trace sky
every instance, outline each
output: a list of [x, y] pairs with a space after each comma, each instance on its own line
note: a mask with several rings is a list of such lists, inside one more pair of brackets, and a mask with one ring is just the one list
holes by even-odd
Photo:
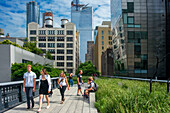
[[[0, 0], [0, 28], [4, 29], [5, 33], [5, 36], [8, 32], [10, 35], [10, 37], [26, 37], [26, 3], [27, 3], [33, 0]], [[63, 18], [69, 19], [70, 22], [71, 20], [71, 1], [73, 0], [36, 0], [34, 1], [39, 3], [38, 4], [40, 7], [40, 26], [42, 26], [42, 13], [44, 13], [47, 9], [47, 11], [51, 9], [53, 12], [53, 17], [54, 27], [60, 27], [61, 21]], [[93, 25], [95, 29], [95, 26], [103, 24], [102, 23], [102, 21], [110, 21], [110, 0], [80, 0], [80, 3], [84, 4], [88, 4], [93, 7]]]

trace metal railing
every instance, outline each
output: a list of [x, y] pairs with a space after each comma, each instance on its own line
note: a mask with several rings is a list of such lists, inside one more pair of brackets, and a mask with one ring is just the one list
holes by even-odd
[[101, 76], [112, 78], [117, 78], [122, 79], [135, 80], [142, 81], [146, 81], [150, 82], [150, 94], [152, 91], [152, 82], [158, 82], [163, 83], [167, 83], [167, 93], [169, 93], [169, 90], [170, 78], [166, 79], [168, 80], [160, 80], [154, 79], [150, 78], [152, 79], [138, 78], [128, 77], [114, 76], [103, 75]]
[[[26, 95], [27, 94], [23, 93], [23, 81], [15, 81], [17, 82], [12, 82], [0, 83], [0, 112], [2, 112], [12, 108], [26, 101]], [[36, 86], [34, 94], [33, 92], [33, 96], [34, 98], [38, 96], [39, 96], [39, 79], [36, 80]], [[52, 85], [52, 89], [56, 89], [54, 88], [58, 87], [58, 83], [57, 82], [59, 77], [54, 77], [56, 78], [51, 78]]]

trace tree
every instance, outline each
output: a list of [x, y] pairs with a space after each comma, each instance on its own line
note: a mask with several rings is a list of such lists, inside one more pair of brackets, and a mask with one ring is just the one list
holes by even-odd
[[80, 69], [81, 70], [83, 71], [83, 75], [86, 76], [91, 76], [92, 74], [96, 74], [100, 75], [100, 73], [95, 66], [94, 67], [91, 61], [87, 61], [89, 62], [81, 63], [76, 72], [76, 74], [78, 74]]
[[52, 60], [52, 57], [50, 52], [48, 50], [45, 55], [45, 57], [51, 60]]

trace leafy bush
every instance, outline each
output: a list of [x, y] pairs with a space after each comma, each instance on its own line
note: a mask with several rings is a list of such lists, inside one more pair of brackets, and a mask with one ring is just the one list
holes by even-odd
[[83, 70], [83, 74], [81, 75], [86, 76], [92, 76], [92, 74], [96, 74], [100, 75], [100, 73], [95, 66], [94, 67], [91, 61], [88, 62], [82, 63], [81, 63], [76, 72], [76, 76], [79, 72], [79, 70]]
[[150, 112], [157, 113], [170, 113], [170, 94], [167, 94], [166, 91], [166, 84], [162, 83], [153, 83], [153, 90], [151, 94], [149, 96], [149, 83], [147, 82], [135, 81], [131, 80], [111, 79], [97, 79], [96, 82], [99, 86], [98, 90], [96, 93], [96, 101], [95, 105], [100, 112], [103, 113], [146, 113]]
[[[12, 76], [11, 76], [13, 81], [19, 80], [23, 80], [23, 76], [26, 71], [27, 73], [27, 67], [28, 63], [15, 63], [13, 64], [12, 65], [11, 70]], [[32, 68], [32, 71], [36, 73], [37, 77], [38, 78], [39, 78], [41, 69], [45, 68], [46, 69], [48, 74], [52, 77], [58, 77], [61, 72], [62, 71], [56, 68], [53, 68], [52, 66], [48, 64], [43, 65], [36, 63], [38, 64], [31, 64]]]

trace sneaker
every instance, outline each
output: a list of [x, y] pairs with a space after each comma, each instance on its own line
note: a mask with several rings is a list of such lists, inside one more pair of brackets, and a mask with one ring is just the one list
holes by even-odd
[[30, 109], [30, 107], [27, 107], [27, 109]]
[[62, 100], [60, 104], [63, 104], [63, 102]]
[[40, 110], [42, 109], [38, 109], [38, 112], [42, 111]]
[[80, 94], [77, 94], [77, 96], [80, 96]]
[[45, 108], [48, 109], [50, 108], [50, 105], [49, 105]]

